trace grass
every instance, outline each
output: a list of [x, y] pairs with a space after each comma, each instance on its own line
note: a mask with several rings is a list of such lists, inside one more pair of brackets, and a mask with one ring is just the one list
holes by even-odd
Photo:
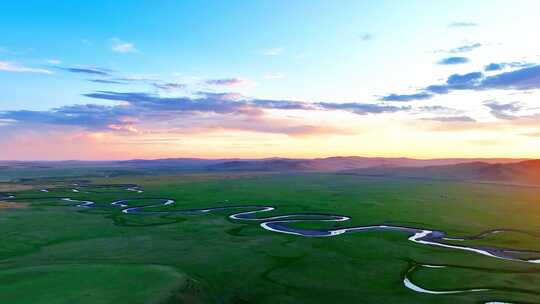
[[[538, 285], [540, 266], [500, 260], [471, 253], [410, 243], [405, 234], [397, 232], [369, 232], [343, 235], [331, 238], [305, 238], [266, 231], [254, 223], [235, 222], [227, 219], [228, 212], [189, 216], [171, 215], [125, 215], [110, 209], [81, 210], [51, 197], [66, 196], [108, 204], [114, 200], [140, 197], [176, 199], [177, 203], [172, 209], [212, 207], [230, 204], [274, 205], [277, 209], [273, 214], [300, 212], [334, 213], [351, 216], [353, 220], [336, 225], [345, 226], [391, 223], [446, 231], [456, 237], [476, 234], [484, 230], [501, 227], [540, 232], [539, 189], [482, 184], [374, 178], [326, 174], [240, 175], [217, 174], [210, 176], [196, 175], [94, 178], [92, 182], [101, 184], [136, 183], [144, 187], [144, 194], [104, 189], [90, 194], [55, 191], [43, 194], [35, 190], [17, 192], [18, 202], [27, 202], [28, 208], [0, 209], [0, 287], [0, 303], [84, 303], [71, 297], [88, 293], [88, 303], [187, 303], [191, 302], [228, 303], [431, 303], [480, 303], [494, 300], [531, 303], [540, 302], [540, 296], [534, 293]], [[411, 277], [415, 283], [430, 289], [475, 288], [481, 281], [497, 290], [488, 292], [450, 295], [430, 295], [417, 293], [403, 287], [403, 276], [412, 261], [423, 264], [453, 265], [442, 269], [417, 269]], [[522, 248], [535, 248], [537, 239], [522, 236], [513, 238], [501, 234], [476, 242]], [[44, 267], [60, 268], [58, 278], [32, 275]], [[132, 281], [143, 296], [133, 298]], [[308, 223], [309, 227], [336, 226], [334, 222], [326, 224]], [[54, 301], [47, 297], [47, 290], [54, 290]], [[78, 285], [74, 282], [92, 282], [87, 285]], [[508, 286], [521, 286], [522, 292]], [[28, 300], [29, 294], [41, 295]], [[50, 199], [34, 199], [46, 196]]]
[[3, 271], [1, 277], [3, 283], [0, 287], [0, 291], [4, 303], [48, 303], [52, 304], [75, 303], [87, 304], [98, 303], [156, 303], [170, 301], [178, 291], [182, 292], [188, 284], [187, 278], [173, 268], [159, 265], [139, 265], [87, 264], [63, 264], [16, 268]]

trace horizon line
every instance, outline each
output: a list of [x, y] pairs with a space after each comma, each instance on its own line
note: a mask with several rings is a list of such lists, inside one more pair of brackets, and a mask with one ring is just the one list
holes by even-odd
[[0, 162], [78, 162], [115, 162], [138, 161], [148, 161], [171, 160], [178, 160], [183, 159], [187, 160], [228, 161], [232, 161], [236, 160], [243, 161], [269, 160], [271, 159], [294, 160], [316, 160], [334, 158], [357, 158], [376, 159], [374, 158], [383, 159], [404, 159], [425, 161], [436, 160], [513, 160], [520, 161], [540, 159], [540, 158], [520, 157], [445, 157], [423, 158], [400, 156], [393, 157], [385, 156], [363, 156], [357, 155], [337, 156], [316, 157], [285, 157], [277, 156], [248, 158], [236, 157], [215, 158], [195, 157], [174, 157], [152, 158], [139, 158], [117, 159], [104, 159], [100, 160], [82, 159], [71, 159], [49, 160], [42, 160], [36, 159], [32, 160], [0, 159]]

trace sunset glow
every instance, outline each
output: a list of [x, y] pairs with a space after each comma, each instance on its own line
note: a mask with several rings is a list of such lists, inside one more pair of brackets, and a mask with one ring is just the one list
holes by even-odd
[[420, 1], [401, 2], [321, 1], [274, 1], [190, 2], [164, 1], [158, 6], [142, 1], [108, 1], [49, 3], [38, 1], [31, 5], [11, 2], [0, 13], [0, 160], [115, 159], [189, 157], [211, 158], [316, 157], [347, 155], [428, 158], [460, 157], [540, 158], [540, 41], [530, 35], [540, 24], [537, 14], [540, 5], [535, 1], [521, 1], [516, 5], [509, 1], [455, 1], [443, 3]]

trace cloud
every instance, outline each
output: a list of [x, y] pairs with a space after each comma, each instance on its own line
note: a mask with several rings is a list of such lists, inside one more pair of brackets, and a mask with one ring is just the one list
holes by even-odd
[[438, 64], [443, 65], [449, 65], [464, 64], [470, 62], [470, 61], [468, 58], [464, 57], [447, 57], [437, 62]]
[[48, 59], [45, 61], [49, 64], [53, 65], [57, 65], [61, 64], [61, 61], [57, 59]]
[[457, 110], [448, 107], [437, 105], [433, 105], [435, 106], [423, 106], [415, 109], [418, 110], [428, 112], [454, 112]]
[[283, 51], [285, 49], [281, 48], [271, 48], [264, 51], [263, 50], [263, 55], [268, 56], [275, 56], [280, 55]]
[[88, 81], [97, 83], [106, 84], [121, 84], [123, 85], [127, 83], [119, 81], [115, 80], [99, 79], [89, 79]]
[[484, 46], [480, 43], [473, 43], [471, 44], [463, 45], [461, 46], [449, 49], [441, 49], [433, 51], [433, 53], [443, 53], [456, 54], [470, 52], [478, 48]]
[[478, 91], [491, 89], [508, 90], [525, 90], [540, 89], [540, 65], [535, 65], [512, 71], [499, 73], [495, 75], [487, 76], [480, 72], [474, 72], [466, 74], [454, 74], [449, 77], [445, 84], [435, 85], [430, 85], [423, 90], [436, 94], [445, 94], [455, 90], [474, 90]]
[[407, 106], [402, 107], [382, 105], [378, 104], [356, 103], [328, 103], [323, 102], [321, 103], [315, 103], [315, 105], [323, 109], [330, 110], [342, 110], [350, 112], [361, 115], [370, 114], [393, 113], [401, 111], [406, 111], [412, 108]]
[[380, 100], [385, 101], [391, 101], [404, 102], [418, 100], [425, 100], [430, 99], [434, 96], [432, 94], [421, 92], [422, 93], [410, 94], [406, 94], [400, 95], [396, 94], [392, 94], [385, 96], [381, 97]]
[[484, 75], [480, 72], [473, 72], [465, 74], [453, 74], [449, 76], [445, 84], [439, 85], [431, 85], [425, 88], [426, 91], [436, 94], [444, 94], [448, 93], [453, 90], [459, 90], [474, 89], [478, 84], [480, 80]]
[[482, 46], [482, 44], [480, 43], [475, 43], [473, 44], [465, 45], [455, 48], [448, 50], [449, 53], [461, 53], [473, 51], [473, 50]]
[[246, 80], [238, 78], [225, 78], [223, 79], [210, 79], [205, 82], [206, 84], [220, 86], [238, 86], [246, 83]]
[[496, 71], [504, 69], [506, 66], [506, 64], [502, 63], [493, 63], [486, 65], [484, 68], [485, 71]]
[[494, 101], [486, 101], [483, 105], [490, 109], [490, 113], [495, 117], [499, 119], [508, 120], [519, 118], [513, 114], [520, 111], [523, 107], [522, 103], [517, 102], [505, 103], [501, 103]]
[[364, 33], [366, 34], [361, 34], [360, 36], [360, 40], [365, 41], [369, 41], [374, 39], [375, 37], [374, 35], [369, 33]]
[[473, 27], [478, 26], [478, 24], [474, 22], [453, 22], [449, 24], [448, 27], [453, 28], [469, 27]]
[[168, 82], [170, 83], [152, 83], [153, 86], [158, 89], [169, 92], [172, 92], [180, 90], [186, 88], [186, 86], [185, 84], [177, 83], [172, 83]]
[[311, 110], [314, 108], [308, 103], [295, 101], [281, 100], [272, 100], [260, 99], [256, 99], [249, 102], [253, 106], [269, 109], [295, 110]]
[[465, 85], [466, 86], [470, 85], [483, 77], [483, 74], [480, 72], [470, 72], [472, 73], [462, 74], [454, 74], [448, 77], [447, 81], [447, 85], [454, 87]]
[[33, 68], [19, 65], [15, 63], [6, 61], [0, 61], [0, 71], [8, 72], [27, 73], [35, 73], [52, 74], [53, 72], [46, 69], [38, 68]]
[[125, 93], [121, 92], [103, 91], [92, 93], [82, 95], [90, 98], [124, 102], [128, 104], [131, 110], [135, 109], [140, 110], [140, 113], [154, 114], [158, 113], [172, 115], [181, 112], [203, 112], [226, 113], [231, 113], [240, 109], [240, 105], [233, 104], [228, 101], [216, 98], [197, 98], [193, 99], [188, 97], [163, 97], [146, 93], [138, 92], [129, 92]]
[[475, 122], [477, 121], [468, 116], [442, 116], [440, 117], [436, 117], [422, 118], [422, 120], [427, 120], [441, 122]]
[[17, 122], [25, 124], [39, 124], [60, 125], [77, 126], [92, 130], [98, 130], [107, 129], [110, 124], [122, 124], [127, 122], [122, 120], [122, 112], [120, 108], [107, 106], [89, 104], [87, 105], [82, 105], [66, 106], [59, 108], [52, 109], [48, 111], [31, 111], [27, 110], [9, 111], [0, 112], [0, 119], [10, 119]]
[[277, 134], [283, 134], [294, 137], [326, 134], [350, 134], [350, 132], [328, 126], [311, 125], [303, 122], [293, 121], [285, 119], [280, 119], [261, 116], [249, 116], [242, 115], [232, 117], [222, 116], [220, 121], [218, 122], [199, 121], [197, 128], [189, 128], [189, 132], [206, 132], [220, 130], [231, 130], [249, 132]]
[[130, 76], [121, 77], [116, 80], [130, 82], [139, 82], [154, 81], [158, 81], [158, 80], [153, 78], [156, 78], [150, 75], [128, 75]]
[[0, 112], [0, 120], [5, 121], [10, 125], [16, 125], [32, 129], [41, 125], [68, 126], [78, 129], [96, 132], [144, 133], [151, 132], [207, 132], [211, 130], [231, 130], [283, 134], [294, 136], [308, 135], [313, 133], [338, 132], [328, 127], [314, 126], [287, 120], [268, 118], [261, 110], [266, 109], [315, 109], [299, 102], [274, 100], [251, 100], [245, 99], [237, 101], [224, 94], [209, 94], [195, 99], [187, 98], [165, 98], [143, 93], [125, 93], [104, 92], [87, 95], [92, 97], [113, 100], [124, 100], [122, 104], [111, 106], [97, 105], [93, 104], [66, 106], [45, 111], [8, 111]]
[[170, 113], [179, 112], [203, 112], [224, 113], [247, 112], [257, 113], [252, 110], [272, 109], [311, 109], [310, 104], [296, 101], [256, 99], [248, 99], [239, 94], [198, 92], [196, 97], [163, 97], [146, 93], [132, 92], [127, 93], [106, 91], [101, 91], [83, 95], [91, 98], [126, 102], [133, 107], [149, 112], [162, 111]]
[[112, 70], [104, 68], [92, 67], [59, 67], [59, 69], [73, 73], [86, 74], [97, 76], [111, 76], [111, 74]]
[[43, 111], [31, 111], [25, 110], [0, 112], [0, 121], [5, 125], [34, 129], [44, 126], [65, 126], [95, 132], [137, 133], [144, 134], [150, 132], [194, 132], [212, 130], [234, 130], [283, 134], [295, 136], [328, 132], [341, 133], [345, 131], [325, 126], [311, 125], [299, 118], [292, 116], [274, 116], [273, 111], [345, 111], [360, 115], [387, 113], [393, 113], [401, 111], [408, 111], [412, 107], [400, 107], [378, 104], [356, 103], [333, 103], [329, 102], [311, 103], [299, 101], [248, 98], [236, 93], [219, 93], [197, 92], [192, 97], [164, 97], [159, 95], [139, 92], [125, 92], [100, 91], [83, 95], [89, 98], [102, 100], [117, 101], [117, 105], [106, 105], [90, 104], [66, 106]]
[[[485, 121], [477, 121], [473, 123], [463, 122], [450, 122], [447, 124], [441, 124], [430, 127], [430, 130], [435, 131], [451, 132], [460, 131], [468, 131], [472, 130], [477, 131], [483, 131], [492, 132], [496, 135], [506, 132], [513, 134], [518, 134], [529, 133], [538, 127], [540, 122], [540, 113], [535, 113], [524, 115], [517, 115], [518, 109], [521, 105], [517, 107], [507, 106], [503, 103], [500, 103], [501, 107], [496, 106], [493, 114], [499, 116], [499, 120]], [[486, 103], [493, 102], [491, 101], [487, 101]], [[504, 110], [505, 108], [510, 110]]]
[[482, 72], [474, 72], [463, 74], [453, 74], [448, 77], [445, 83], [430, 85], [420, 90], [420, 93], [412, 94], [391, 94], [380, 99], [386, 101], [406, 101], [427, 99], [431, 98], [435, 94], [445, 94], [459, 90], [467, 90], [480, 91], [496, 89], [497, 90], [526, 90], [540, 89], [540, 65], [533, 65], [525, 63], [519, 63], [526, 66], [524, 68], [492, 75], [486, 75]]
[[540, 65], [534, 65], [536, 66], [527, 67], [513, 71], [501, 73], [499, 74], [487, 77], [483, 80], [481, 84], [481, 88], [502, 89], [514, 89], [519, 90], [540, 89]]
[[502, 70], [508, 68], [527, 67], [535, 65], [534, 64], [519, 62], [511, 62], [509, 63], [491, 63], [485, 66], [484, 70], [488, 72]]
[[126, 42], [121, 40], [117, 38], [112, 38], [111, 41], [112, 45], [111, 49], [115, 52], [122, 53], [131, 53], [138, 52], [138, 51], [133, 43]]

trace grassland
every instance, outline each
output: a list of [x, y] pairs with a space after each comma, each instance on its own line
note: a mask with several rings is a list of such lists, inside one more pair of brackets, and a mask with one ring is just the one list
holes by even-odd
[[[326, 238], [307, 238], [270, 232], [254, 224], [229, 220], [226, 212], [190, 216], [172, 215], [126, 215], [114, 209], [81, 209], [55, 198], [65, 196], [77, 199], [89, 199], [101, 204], [108, 204], [114, 200], [139, 197], [150, 198], [137, 202], [144, 205], [159, 196], [177, 200], [176, 208], [196, 208], [243, 204], [272, 205], [278, 208], [273, 214], [300, 212], [332, 213], [350, 216], [352, 220], [345, 223], [320, 223], [298, 224], [313, 227], [333, 227], [387, 223], [442, 230], [455, 237], [473, 235], [492, 228], [512, 228], [533, 232], [540, 231], [540, 188], [322, 174], [233, 175], [224, 173], [151, 177], [92, 178], [92, 183], [100, 184], [136, 183], [146, 190], [141, 194], [104, 188], [90, 193], [73, 193], [66, 189], [43, 194], [35, 189], [16, 192], [17, 203], [26, 203], [27, 208], [0, 209], [0, 303], [352, 303], [482, 303], [492, 301], [520, 303], [540, 303], [540, 265], [500, 260], [472, 253], [411, 243], [401, 232], [369, 232]], [[415, 264], [448, 265], [444, 268], [418, 268], [410, 275], [415, 284], [431, 290], [487, 288], [491, 291], [445, 295], [422, 294], [403, 287], [403, 275]], [[514, 248], [538, 249], [537, 238], [520, 235], [501, 235], [470, 242]], [[70, 180], [58, 180], [58, 188]], [[47, 180], [49, 186], [56, 182]]]

